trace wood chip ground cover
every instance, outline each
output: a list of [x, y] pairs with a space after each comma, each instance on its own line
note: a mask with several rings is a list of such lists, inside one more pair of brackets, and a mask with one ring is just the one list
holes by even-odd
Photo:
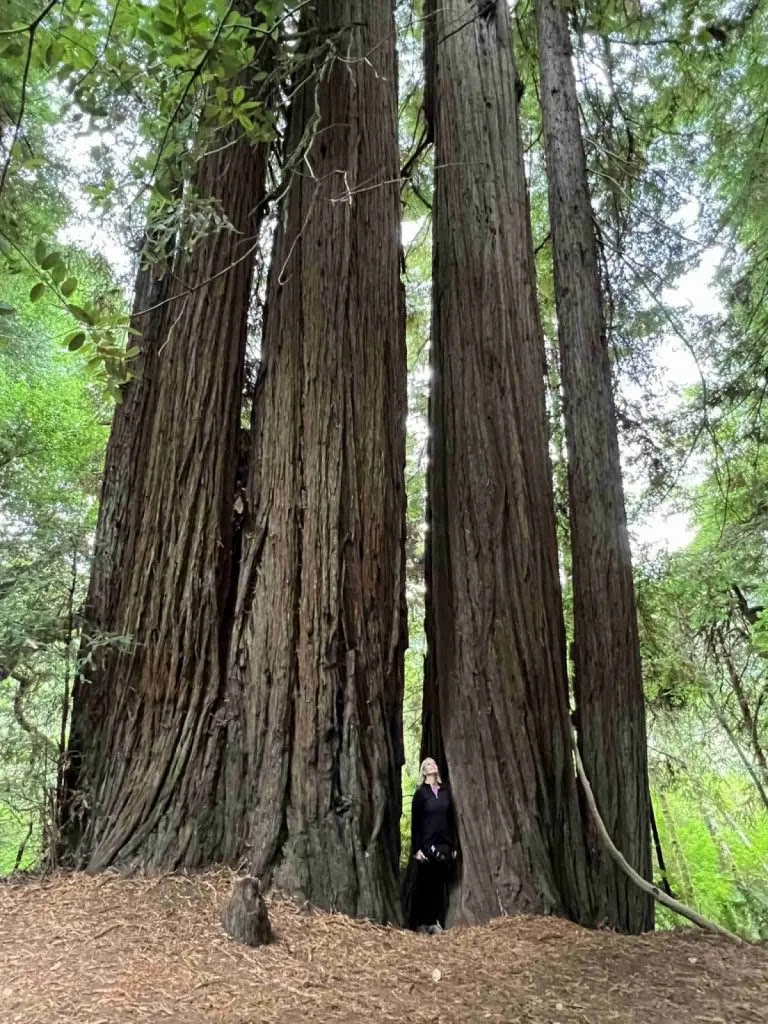
[[481, 927], [451, 930], [438, 937], [427, 937], [309, 910], [274, 895], [268, 902], [278, 941], [258, 951], [238, 945], [223, 932], [217, 920], [231, 888], [232, 875], [222, 873], [129, 880], [112, 873], [95, 876], [61, 874], [41, 880], [17, 880], [0, 885], [0, 1024], [327, 1024], [364, 1024], [368, 1021], [406, 1024], [480, 1024], [500, 1022], [527, 1024], [732, 1024], [768, 1022], [768, 951], [688, 931], [631, 937], [584, 930], [558, 919], [505, 918]]

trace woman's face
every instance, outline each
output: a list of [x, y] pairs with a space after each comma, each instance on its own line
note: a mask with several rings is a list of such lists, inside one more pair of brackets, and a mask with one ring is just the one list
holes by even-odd
[[438, 768], [436, 762], [432, 759], [426, 759], [423, 766], [425, 776], [429, 779], [438, 775]]

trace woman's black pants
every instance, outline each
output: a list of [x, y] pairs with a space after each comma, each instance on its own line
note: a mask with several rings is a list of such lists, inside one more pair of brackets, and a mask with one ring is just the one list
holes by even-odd
[[451, 861], [437, 862], [430, 861], [424, 862], [419, 861], [417, 867], [413, 896], [413, 915], [414, 927], [429, 926], [439, 923], [444, 928], [448, 899], [448, 888], [452, 863]]

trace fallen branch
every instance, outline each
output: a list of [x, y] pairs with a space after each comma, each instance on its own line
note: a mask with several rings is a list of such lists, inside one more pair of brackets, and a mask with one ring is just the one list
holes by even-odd
[[674, 912], [684, 917], [704, 930], [724, 936], [740, 944], [744, 942], [740, 937], [703, 917], [693, 910], [664, 892], [655, 885], [644, 879], [628, 862], [613, 842], [600, 815], [590, 783], [586, 775], [575, 736], [572, 731], [571, 738], [578, 776], [584, 791], [589, 809], [601, 838], [611, 857], [631, 880], [642, 890], [652, 896], [655, 900]]

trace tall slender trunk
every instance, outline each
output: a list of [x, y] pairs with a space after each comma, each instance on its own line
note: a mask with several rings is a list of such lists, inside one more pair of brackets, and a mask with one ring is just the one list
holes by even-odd
[[430, 0], [427, 47], [428, 107], [436, 151], [434, 215], [430, 505], [429, 610], [430, 676], [424, 688], [433, 730], [438, 722], [456, 804], [462, 854], [459, 885], [452, 899], [451, 918], [477, 922], [502, 913], [563, 913], [584, 921], [591, 919], [585, 855], [569, 738], [567, 674], [545, 404], [543, 339], [538, 318], [526, 184], [521, 153], [516, 76], [507, 3], [484, 0]]
[[262, 371], [254, 408], [254, 460], [249, 487], [251, 511], [245, 542], [231, 668], [232, 698], [242, 709], [232, 727], [235, 756], [230, 762], [227, 793], [247, 807], [250, 825], [246, 840], [253, 871], [319, 905], [385, 921], [399, 920], [398, 879], [403, 670], [405, 635], [404, 582], [404, 444], [406, 364], [403, 303], [399, 272], [399, 201], [396, 120], [396, 38], [391, 0], [317, 0], [303, 9], [303, 27], [314, 68], [296, 94], [290, 115], [289, 154], [310, 143], [290, 183], [276, 236], [265, 322]]
[[115, 505], [125, 508], [125, 536], [120, 538], [122, 578], [113, 596], [112, 629], [133, 639], [130, 651], [113, 651], [79, 687], [79, 701], [88, 710], [74, 712], [81, 724], [73, 732], [69, 751], [77, 773], [69, 780], [84, 815], [84, 827], [75, 834], [77, 860], [94, 870], [118, 863], [163, 868], [204, 863], [220, 853], [225, 825], [216, 796], [220, 750], [217, 714], [221, 701], [228, 630], [222, 614], [229, 584], [231, 533], [245, 342], [255, 242], [264, 194], [266, 145], [253, 146], [241, 137], [202, 159], [196, 185], [201, 195], [217, 200], [233, 228], [217, 230], [177, 262], [171, 302], [152, 355], [151, 401], [137, 410], [135, 426], [125, 434], [134, 451], [127, 461], [142, 471], [134, 477], [115, 464]]
[[[574, 684], [581, 755], [601, 814], [613, 840], [631, 864], [647, 879], [651, 878], [650, 795], [648, 781], [645, 711], [629, 539], [627, 529], [609, 356], [605, 331], [596, 240], [581, 133], [567, 10], [560, 0], [536, 0], [545, 151], [549, 184], [549, 202], [568, 459], [574, 616]], [[653, 899], [639, 890], [606, 854], [597, 835], [591, 835], [590, 855], [595, 872], [598, 918], [611, 927], [630, 933], [653, 928]]]

